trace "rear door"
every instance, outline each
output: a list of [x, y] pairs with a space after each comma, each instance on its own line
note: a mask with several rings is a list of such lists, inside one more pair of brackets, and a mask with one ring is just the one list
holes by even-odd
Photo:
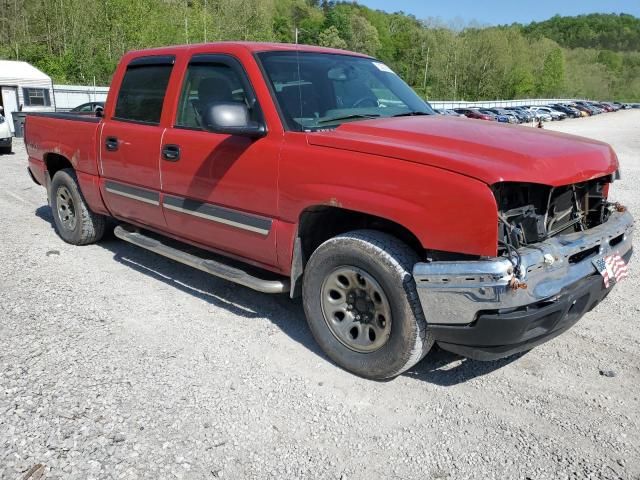
[[268, 265], [276, 265], [276, 235], [274, 226], [277, 213], [277, 163], [282, 137], [270, 132], [263, 138], [255, 139], [206, 131], [201, 127], [200, 114], [206, 106], [218, 102], [243, 102], [249, 106], [254, 120], [263, 122], [261, 110], [248, 77], [239, 61], [229, 55], [199, 54], [191, 58], [184, 75], [175, 118], [163, 137], [160, 167], [161, 171], [163, 196], [162, 201], [168, 231], [175, 235], [213, 248]]
[[174, 56], [150, 56], [134, 58], [128, 65], [118, 92], [115, 108], [110, 118], [105, 119], [100, 138], [101, 174], [103, 178], [103, 195], [106, 203], [112, 213], [116, 216], [132, 220], [138, 223], [155, 227], [165, 227], [165, 222], [160, 203], [160, 173], [159, 168], [161, 139], [164, 129], [160, 122], [168, 85], [175, 61]]

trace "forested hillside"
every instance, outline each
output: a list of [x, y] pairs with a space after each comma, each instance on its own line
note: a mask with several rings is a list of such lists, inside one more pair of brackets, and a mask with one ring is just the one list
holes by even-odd
[[575, 17], [554, 17], [546, 22], [485, 28], [467, 28], [456, 30], [435, 22], [423, 21], [402, 13], [387, 14], [352, 3], [305, 0], [0, 0], [0, 58], [27, 60], [40, 68], [60, 83], [107, 84], [120, 56], [128, 50], [163, 45], [223, 40], [249, 40], [294, 42], [297, 27], [300, 43], [317, 44], [360, 51], [376, 56], [386, 62], [420, 93], [430, 99], [463, 99], [468, 100], [541, 96], [572, 96], [625, 100], [640, 100], [640, 19], [627, 15], [590, 15]]

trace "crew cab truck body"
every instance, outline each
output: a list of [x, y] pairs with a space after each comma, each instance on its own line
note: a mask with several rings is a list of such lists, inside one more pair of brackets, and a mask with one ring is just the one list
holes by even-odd
[[36, 182], [46, 187], [58, 234], [66, 241], [80, 245], [99, 241], [109, 216], [121, 222], [115, 232], [118, 237], [181, 262], [261, 291], [301, 296], [312, 333], [329, 357], [346, 369], [368, 378], [390, 378], [413, 366], [435, 343], [473, 358], [494, 359], [527, 349], [565, 330], [609, 293], [592, 260], [617, 253], [626, 263], [631, 255], [631, 214], [607, 201], [608, 188], [618, 173], [618, 161], [610, 146], [591, 140], [532, 129], [432, 115], [433, 111], [386, 65], [360, 54], [315, 47], [251, 43], [219, 43], [165, 48], [127, 53], [119, 64], [101, 118], [60, 114], [31, 114], [27, 117], [25, 140], [29, 156], [29, 171]]

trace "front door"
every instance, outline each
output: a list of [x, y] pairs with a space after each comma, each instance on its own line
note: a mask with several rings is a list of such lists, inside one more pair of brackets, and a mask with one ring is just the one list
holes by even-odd
[[105, 119], [100, 135], [101, 174], [103, 178], [103, 193], [106, 204], [115, 216], [153, 227], [164, 227], [165, 223], [160, 202], [160, 175], [159, 168], [161, 140], [164, 128], [159, 125], [167, 87], [173, 65], [173, 57], [137, 57], [127, 67], [118, 95], [115, 110], [110, 118]]
[[255, 120], [262, 121], [262, 115], [245, 72], [236, 60], [227, 55], [195, 55], [189, 63], [182, 88], [174, 126], [167, 129], [163, 138], [161, 172], [163, 197], [162, 202], [168, 229], [173, 234], [240, 257], [247, 257], [267, 265], [276, 266], [276, 238], [274, 224], [277, 211], [277, 167], [280, 139], [268, 134], [258, 140], [242, 137], [208, 132], [202, 128], [201, 113], [206, 106], [216, 102], [243, 102], [248, 105]]

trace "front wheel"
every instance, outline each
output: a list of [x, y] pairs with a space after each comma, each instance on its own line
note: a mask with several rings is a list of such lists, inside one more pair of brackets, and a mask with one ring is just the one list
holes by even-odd
[[307, 320], [314, 337], [326, 354], [338, 365], [362, 377], [380, 380], [395, 377], [417, 363], [429, 350], [434, 342], [420, 306], [412, 273], [413, 266], [419, 259], [409, 247], [394, 237], [377, 231], [361, 230], [340, 235], [325, 242], [314, 252], [305, 268], [303, 290], [303, 302]]

